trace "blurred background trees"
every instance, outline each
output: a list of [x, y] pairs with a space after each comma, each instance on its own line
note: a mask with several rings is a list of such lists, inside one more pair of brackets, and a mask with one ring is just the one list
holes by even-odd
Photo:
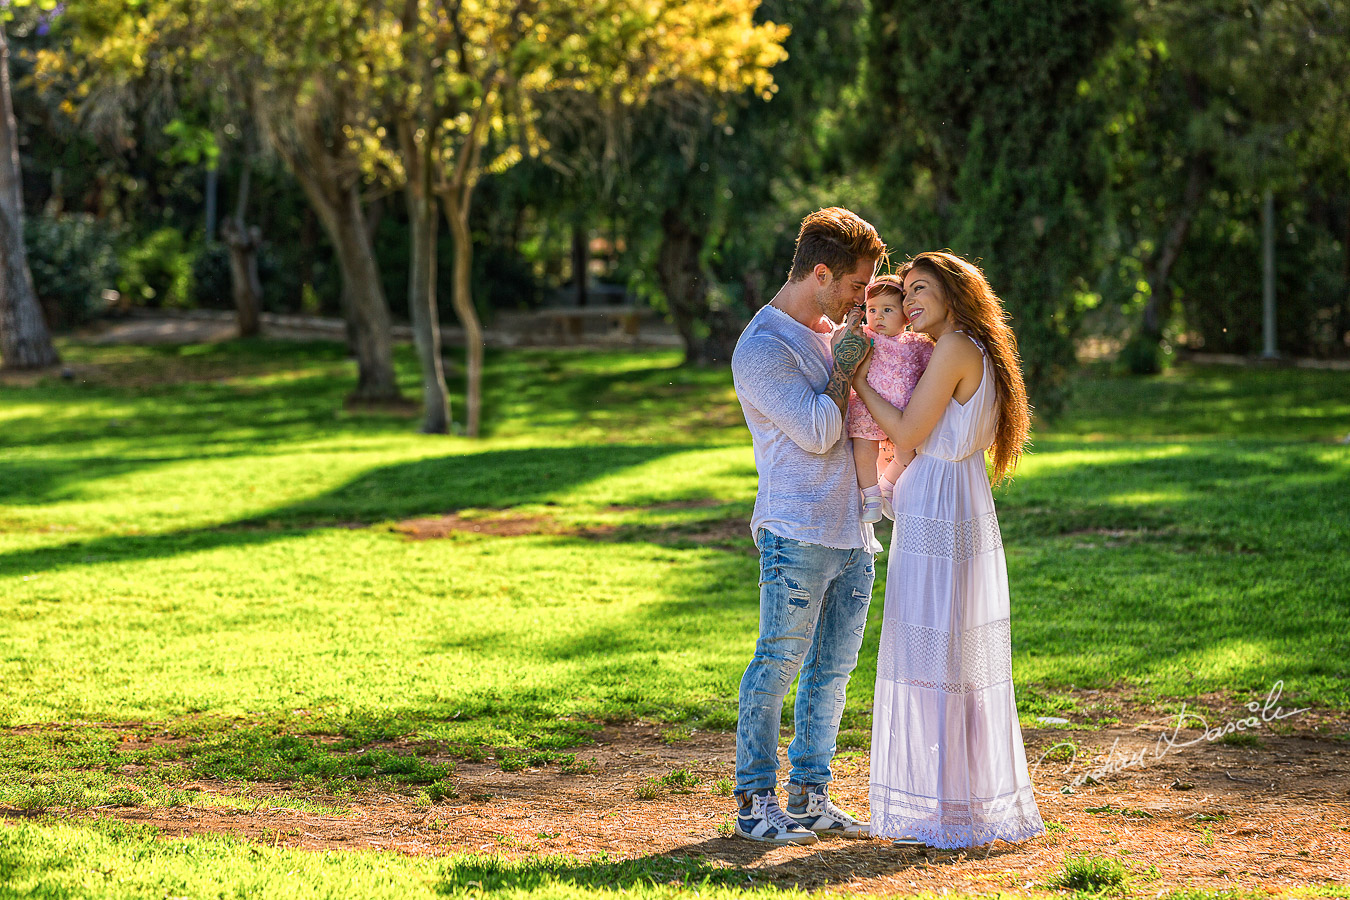
[[[692, 363], [724, 363], [742, 325], [782, 284], [799, 219], [822, 205], [848, 205], [874, 221], [897, 257], [944, 246], [981, 262], [1014, 316], [1035, 404], [1053, 411], [1084, 341], [1118, 352], [1119, 366], [1157, 372], [1178, 349], [1254, 354], [1263, 350], [1263, 209], [1270, 209], [1278, 352], [1292, 356], [1350, 356], [1350, 0], [1090, 0], [1076, 5], [1034, 0], [949, 4], [940, 16], [916, 0], [733, 1], [650, 6], [625, 0], [362, 3], [351, 0], [71, 0], [56, 7], [15, 9], [8, 27], [29, 261], [47, 324], [61, 331], [118, 306], [237, 309], [245, 327], [249, 297], [259, 293], [262, 310], [344, 316], [359, 372], [353, 400], [397, 403], [388, 328], [394, 320], [418, 325], [426, 430], [445, 431], [451, 415], [475, 431], [481, 328], [503, 313], [632, 297], [670, 318]], [[437, 325], [463, 333], [468, 390], [464, 411], [447, 407]]]

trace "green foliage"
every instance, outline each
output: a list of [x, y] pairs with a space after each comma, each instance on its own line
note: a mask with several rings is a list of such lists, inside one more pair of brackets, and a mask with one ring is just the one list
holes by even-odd
[[676, 768], [666, 775], [661, 777], [660, 781], [664, 785], [675, 789], [681, 792], [687, 792], [700, 783], [701, 779], [686, 768]]
[[192, 306], [199, 308], [230, 308], [232, 304], [232, 283], [228, 248], [220, 242], [212, 242], [201, 247], [193, 259], [191, 278], [192, 288]]
[[660, 797], [662, 790], [662, 785], [661, 781], [655, 778], [647, 778], [634, 789], [634, 798], [641, 800], [653, 800]]
[[1135, 375], [1151, 375], [1160, 373], [1163, 369], [1163, 351], [1157, 342], [1141, 334], [1132, 337], [1121, 350], [1117, 360], [1118, 365], [1127, 373]]
[[1119, 860], [1080, 854], [1067, 857], [1059, 874], [1050, 882], [1050, 886], [1091, 894], [1120, 893], [1125, 891], [1130, 881], [1129, 871]]
[[[1255, 355], [1261, 351], [1263, 340], [1263, 311], [1260, 230], [1260, 196], [1231, 181], [1220, 181], [1193, 229], [1175, 275], [1188, 345], [1207, 352]], [[1345, 244], [1336, 238], [1324, 222], [1310, 221], [1307, 211], [1320, 199], [1315, 196], [1291, 196], [1277, 204], [1276, 258], [1277, 338], [1281, 354], [1299, 356], [1344, 356], [1350, 349], [1350, 286], [1346, 283]]]
[[38, 297], [42, 302], [49, 326], [56, 329], [68, 328], [83, 324], [103, 311], [107, 304], [102, 298], [103, 291], [112, 289], [117, 282], [118, 262], [115, 251], [116, 233], [105, 224], [86, 214], [67, 214], [55, 216], [40, 214], [25, 217], [24, 228], [29, 263]]
[[980, 263], [1009, 310], [1020, 345], [1033, 404], [1045, 412], [1061, 405], [1082, 310], [1077, 297], [1088, 289], [1095, 264], [1101, 213], [1097, 203], [1106, 174], [1094, 142], [1105, 112], [1097, 99], [1080, 91], [1080, 84], [1093, 72], [1122, 14], [1122, 0], [1067, 4], [1046, 0], [964, 5], [950, 15], [933, 16], [929, 5], [915, 0], [889, 0], [873, 4], [868, 82], [873, 86], [866, 133], [878, 149], [891, 217], [906, 223], [900, 246], [917, 249], [948, 249]]
[[192, 299], [192, 278], [195, 253], [181, 232], [166, 226], [121, 249], [119, 256], [118, 288], [130, 304], [162, 308], [187, 307]]
[[[1262, 345], [1260, 202], [1265, 189], [1272, 189], [1277, 200], [1278, 344], [1283, 354], [1345, 356], [1350, 323], [1345, 267], [1347, 166], [1343, 140], [1334, 164], [1325, 135], [1348, 127], [1350, 110], [1339, 89], [1350, 73], [1347, 39], [1350, 5], [1339, 2], [1312, 6], [1280, 0], [1262, 4], [1258, 12], [1225, 2], [1163, 0], [1157, 3], [1129, 3], [1127, 21], [1090, 84], [1112, 109], [1102, 140], [1111, 180], [1107, 200], [1106, 266], [1096, 284], [1106, 310], [1128, 321], [1135, 343], [1183, 345], [1212, 352], [1255, 353]], [[1129, 346], [1131, 367], [1148, 369], [1146, 348]], [[1139, 318], [1146, 302], [1159, 308], [1150, 327]], [[1172, 253], [1180, 253], [1170, 272]]]

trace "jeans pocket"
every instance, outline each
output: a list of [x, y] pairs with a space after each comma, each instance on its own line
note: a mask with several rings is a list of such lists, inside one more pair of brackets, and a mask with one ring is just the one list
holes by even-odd
[[783, 552], [781, 544], [782, 539], [766, 529], [760, 529], [757, 538], [757, 543], [760, 553], [760, 586], [782, 579]]

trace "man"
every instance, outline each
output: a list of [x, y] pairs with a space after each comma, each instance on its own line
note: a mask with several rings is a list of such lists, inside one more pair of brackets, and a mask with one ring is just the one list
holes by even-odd
[[[781, 843], [813, 843], [819, 834], [866, 838], [868, 828], [831, 803], [827, 791], [847, 682], [855, 667], [871, 597], [877, 544], [870, 524], [863, 524], [851, 445], [844, 428], [851, 378], [871, 346], [860, 330], [858, 308], [885, 248], [874, 227], [847, 209], [831, 208], [812, 213], [802, 223], [787, 283], [745, 328], [732, 357], [734, 383], [752, 436], [759, 486], [751, 525], [760, 553], [760, 633], [753, 659], [741, 680], [737, 746], [737, 834], [753, 840]], [[777, 803], [778, 741], [783, 698], [800, 669], [785, 813]]]

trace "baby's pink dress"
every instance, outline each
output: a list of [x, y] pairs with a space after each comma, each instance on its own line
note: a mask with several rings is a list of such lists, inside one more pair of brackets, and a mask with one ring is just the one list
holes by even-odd
[[[895, 336], [879, 335], [866, 326], [863, 331], [873, 339], [872, 361], [867, 376], [867, 383], [896, 408], [903, 409], [908, 403], [920, 377], [930, 361], [934, 346], [932, 340], [925, 335], [907, 331]], [[849, 399], [848, 437], [886, 442], [887, 436], [877, 424], [856, 392], [852, 392]]]

